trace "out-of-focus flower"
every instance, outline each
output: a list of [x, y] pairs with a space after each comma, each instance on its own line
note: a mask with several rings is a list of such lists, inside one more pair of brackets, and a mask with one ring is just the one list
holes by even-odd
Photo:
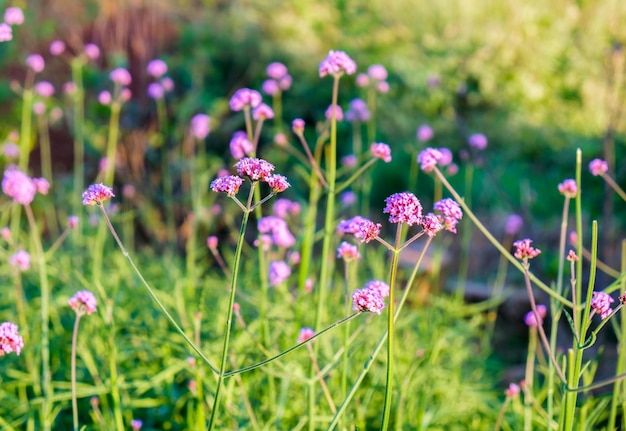
[[131, 425], [132, 431], [140, 431], [143, 425], [143, 423], [141, 420], [137, 419], [132, 419], [131, 421]]
[[14, 352], [19, 356], [24, 346], [23, 338], [19, 335], [18, 326], [10, 322], [3, 322], [0, 326], [0, 357], [10, 353]]
[[573, 262], [577, 262], [579, 259], [575, 252], [573, 250], [569, 250], [568, 254], [566, 258], [568, 261]]
[[261, 120], [270, 119], [274, 118], [274, 112], [270, 106], [266, 104], [262, 103], [253, 109], [252, 114], [254, 119], [257, 120]]
[[368, 75], [363, 73], [359, 73], [356, 78], [355, 82], [358, 87], [366, 87], [369, 85], [370, 79]]
[[357, 195], [353, 191], [349, 190], [342, 192], [339, 197], [340, 203], [344, 206], [349, 206], [353, 205], [356, 201], [357, 199]]
[[288, 140], [287, 136], [283, 133], [276, 133], [278, 134], [274, 135], [274, 143], [279, 146], [282, 147], [286, 146], [288, 144]]
[[68, 303], [75, 312], [80, 315], [86, 314], [88, 315], [97, 311], [97, 301], [94, 295], [91, 291], [86, 290], [82, 290], [77, 292], [68, 300]]
[[518, 396], [521, 391], [520, 386], [514, 383], [510, 383], [508, 388], [504, 391], [506, 396], [509, 398], [514, 398]]
[[424, 124], [419, 126], [416, 133], [418, 141], [425, 142], [433, 138], [434, 134], [434, 132], [432, 128], [428, 125]]
[[213, 235], [211, 235], [207, 237], [207, 247], [210, 249], [216, 249], [219, 241], [217, 236]]
[[94, 61], [98, 59], [100, 55], [100, 48], [96, 45], [92, 43], [89, 43], [85, 45], [84, 50], [85, 54], [90, 60]]
[[325, 117], [330, 120], [332, 117], [334, 112], [335, 119], [338, 121], [342, 121], [344, 117], [342, 108], [338, 105], [332, 105], [331, 103], [325, 112]]
[[220, 177], [213, 180], [210, 186], [214, 192], [222, 192], [227, 193], [230, 197], [234, 196], [238, 193], [239, 189], [243, 183], [243, 178], [236, 176], [223, 176], [225, 177]]
[[506, 234], [511, 236], [516, 234], [520, 231], [523, 224], [523, 220], [521, 216], [516, 214], [512, 214], [507, 217], [504, 229]]
[[359, 259], [361, 256], [356, 245], [344, 241], [337, 247], [337, 257], [345, 260], [346, 262], [354, 260]]
[[36, 83], [34, 87], [34, 90], [36, 94], [42, 97], [51, 97], [54, 93], [55, 90], [53, 85], [49, 82], [45, 81], [41, 81], [37, 83]]
[[29, 253], [23, 250], [20, 250], [15, 253], [9, 257], [9, 263], [10, 265], [18, 268], [22, 271], [26, 271], [26, 270], [30, 269], [31, 258]]
[[377, 292], [380, 296], [384, 298], [389, 296], [390, 292], [390, 288], [389, 285], [384, 282], [380, 280], [372, 280], [368, 282], [367, 282], [364, 287], [366, 289], [370, 289]]
[[120, 92], [120, 100], [124, 102], [126, 102], [131, 99], [132, 95], [132, 93], [130, 89], [128, 88], [122, 88]]
[[65, 51], [66, 47], [64, 42], [60, 40], [55, 40], [51, 42], [49, 49], [50, 53], [54, 56], [58, 56], [62, 54]]
[[386, 198], [385, 201], [386, 205], [383, 212], [389, 214], [389, 222], [394, 223], [404, 223], [410, 226], [420, 223], [422, 216], [422, 206], [419, 200], [413, 193], [407, 192], [403, 192], [393, 194]]
[[443, 166], [443, 167], [447, 166], [452, 162], [453, 158], [453, 156], [451, 150], [445, 147], [442, 147], [437, 149], [441, 153], [441, 157], [438, 163], [438, 165]]
[[231, 110], [236, 112], [242, 110], [247, 107], [250, 108], [254, 108], [260, 105], [262, 101], [262, 97], [259, 92], [248, 88], [243, 88], [236, 91], [230, 99], [229, 103]]
[[38, 54], [31, 54], [26, 58], [25, 62], [27, 66], [28, 67], [36, 73], [39, 73], [43, 71], [45, 67], [45, 62], [42, 56]]
[[388, 164], [392, 160], [390, 147], [386, 144], [382, 143], [372, 143], [370, 147], [370, 151], [373, 157], [381, 159]]
[[612, 297], [608, 294], [604, 292], [600, 292], [594, 291], [593, 296], [591, 303], [591, 307], [595, 312], [595, 313], [600, 315], [601, 319], [604, 319], [610, 315], [612, 311], [611, 305], [614, 301]]
[[379, 290], [366, 287], [356, 290], [352, 295], [353, 305], [352, 309], [356, 311], [365, 311], [377, 314], [381, 314], [382, 310], [384, 307], [384, 300]]
[[305, 124], [304, 120], [300, 118], [297, 118], [292, 121], [292, 129], [295, 134], [298, 135], [302, 134], [304, 132]]
[[339, 76], [343, 74], [351, 75], [355, 73], [357, 68], [356, 64], [344, 51], [333, 51], [331, 50], [326, 58], [319, 64], [319, 74], [320, 78], [328, 75]]
[[4, 20], [6, 24], [11, 25], [21, 25], [24, 21], [24, 15], [22, 9], [18, 7], [8, 7], [4, 13]]
[[352, 234], [362, 242], [368, 242], [376, 238], [380, 232], [381, 224], [379, 223], [375, 223], [370, 220], [360, 216], [356, 216], [350, 219], [340, 221], [337, 228], [337, 231], [344, 234]]
[[193, 116], [190, 122], [190, 131], [193, 136], [197, 139], [202, 140], [206, 138], [210, 132], [210, 118], [208, 115], [199, 113]]
[[567, 179], [558, 185], [558, 189], [561, 194], [568, 198], [572, 198], [576, 197], [577, 193], [577, 184], [575, 180], [571, 179]]
[[281, 80], [286, 74], [287, 76], [288, 71], [287, 67], [283, 63], [277, 62], [273, 62], [267, 65], [266, 72], [267, 76], [277, 81]]
[[2, 22], [1, 24], [0, 22], [0, 42], [4, 42], [11, 41], [13, 37], [12, 30], [12, 28], [6, 23]]
[[33, 200], [37, 191], [35, 184], [29, 176], [15, 167], [10, 167], [5, 170], [2, 182], [2, 189], [4, 193], [18, 203], [24, 205], [29, 205]]
[[161, 77], [167, 73], [168, 69], [167, 64], [163, 61], [159, 59], [155, 59], [150, 61], [147, 65], [146, 69], [148, 74], [157, 79]]
[[421, 168], [424, 172], [428, 172], [432, 171], [442, 157], [442, 155], [440, 151], [436, 149], [428, 147], [420, 152], [417, 158], [417, 162], [421, 164]]
[[356, 98], [349, 103], [349, 107], [345, 114], [346, 120], [350, 122], [367, 122], [371, 118], [371, 114], [366, 103], [362, 99]]
[[149, 84], [147, 88], [147, 92], [150, 98], [155, 99], [162, 99], [164, 95], [165, 91], [161, 84], [157, 82], [154, 82]]
[[82, 195], [83, 199], [83, 205], [101, 205], [104, 201], [109, 199], [115, 196], [111, 187], [99, 183], [97, 184], [93, 184], [88, 187]]
[[315, 331], [311, 328], [307, 327], [304, 327], [300, 329], [298, 337], [296, 342], [299, 344], [311, 338], [315, 335]]
[[161, 79], [160, 83], [165, 91], [168, 92], [172, 91], [174, 88], [174, 82], [171, 78], [167, 77], [165, 77]]
[[12, 237], [12, 235], [10, 229], [7, 227], [2, 227], [0, 230], [0, 236], [3, 240], [8, 241], [10, 241]]
[[291, 274], [291, 269], [287, 263], [283, 261], [272, 261], [269, 266], [269, 281], [271, 286], [277, 286], [285, 282]]
[[529, 239], [519, 240], [514, 242], [513, 244], [516, 249], [514, 256], [518, 259], [522, 260], [529, 259], [536, 257], [541, 251], [535, 248], [530, 245], [533, 241]]
[[103, 105], [108, 105], [111, 103], [112, 99], [111, 93], [108, 91], [104, 90], [99, 93], [98, 97], [98, 101]]
[[592, 174], [592, 175], [596, 176], [601, 175], [607, 172], [608, 170], [608, 163], [605, 161], [601, 159], [596, 158], [589, 163], [589, 169]]
[[131, 84], [132, 80], [131, 74], [127, 69], [119, 67], [111, 71], [109, 75], [110, 79], [115, 83], [121, 86], [125, 87]]
[[67, 224], [68, 228], [72, 229], [77, 227], [79, 223], [79, 217], [74, 215], [69, 215], [71, 216], [68, 216]]
[[[524, 320], [525, 324], [530, 327], [537, 327], [538, 323], [534, 312], [532, 310], [525, 314]], [[547, 307], [542, 304], [538, 304], [536, 307], [539, 318], [539, 324], [542, 324], [543, 320], [547, 314]]]
[[32, 180], [36, 188], [37, 192], [43, 195], [47, 195], [49, 191], [50, 187], [50, 184], [47, 179], [41, 177], [39, 178], [33, 178]]
[[8, 142], [3, 145], [2, 150], [2, 154], [7, 158], [12, 159], [16, 159], [18, 158], [20, 153], [20, 149], [18, 145], [17, 144], [12, 142]]
[[266, 79], [262, 84], [261, 88], [264, 93], [268, 95], [273, 96], [279, 93], [280, 89], [278, 81], [277, 81], [273, 79]]
[[368, 75], [373, 79], [379, 81], [384, 81], [388, 78], [388, 73], [386, 69], [383, 65], [378, 64], [374, 64], [368, 67]]
[[473, 148], [480, 151], [484, 150], [487, 146], [488, 142], [487, 138], [484, 134], [478, 133], [474, 134], [472, 134], [468, 139], [468, 144]]
[[251, 153], [254, 149], [253, 143], [249, 141], [246, 133], [242, 131], [236, 131], [233, 135], [230, 141], [229, 146], [231, 154], [235, 159], [240, 159]]
[[378, 92], [384, 94], [388, 93], [390, 88], [388, 82], [386, 81], [381, 81], [376, 84], [376, 88]]
[[356, 155], [352, 154], [349, 154], [345, 156], [340, 159], [342, 165], [348, 167], [355, 167], [358, 163], [358, 159]]

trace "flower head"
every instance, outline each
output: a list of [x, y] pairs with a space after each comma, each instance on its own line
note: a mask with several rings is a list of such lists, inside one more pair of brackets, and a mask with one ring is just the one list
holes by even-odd
[[261, 180], [269, 185], [273, 192], [274, 193], [280, 193], [284, 191], [290, 187], [286, 177], [282, 175], [276, 174], [271, 174], [266, 176]]
[[237, 172], [242, 176], [247, 176], [253, 181], [261, 180], [272, 173], [275, 168], [274, 165], [262, 159], [256, 158], [248, 158], [246, 157], [237, 162], [234, 166], [237, 168]]
[[99, 93], [98, 98], [99, 103], [100, 103], [105, 106], [110, 104], [112, 100], [112, 97], [110, 92], [106, 90], [104, 90]]
[[80, 315], [86, 314], [88, 315], [97, 311], [97, 301], [94, 295], [91, 291], [86, 290], [82, 290], [77, 292], [68, 300], [68, 303], [75, 312]]
[[233, 135], [229, 144], [231, 155], [236, 159], [241, 159], [252, 152], [254, 149], [253, 143], [249, 141], [246, 133], [242, 131], [236, 131]]
[[433, 237], [439, 232], [445, 228], [442, 222], [442, 217], [437, 215], [433, 213], [429, 213], [423, 216], [420, 223], [424, 231], [429, 237]]
[[288, 71], [287, 67], [283, 63], [277, 62], [271, 62], [266, 68], [266, 72], [267, 76], [277, 81], [281, 79], [286, 75], [287, 75]]
[[374, 64], [368, 67], [368, 75], [373, 79], [379, 81], [384, 81], [388, 78], [388, 73], [386, 69], [383, 65], [378, 64]]
[[14, 352], [19, 355], [24, 346], [24, 343], [22, 338], [19, 334], [17, 325], [9, 322], [3, 322], [0, 326], [0, 356]]
[[567, 260], [571, 262], [577, 262], [579, 259], [575, 252], [573, 250], [569, 250], [566, 260]]
[[369, 76], [367, 74], [363, 73], [359, 73], [356, 77], [355, 82], [358, 87], [365, 87], [369, 86], [370, 80]]
[[352, 309], [356, 311], [366, 311], [381, 315], [382, 310], [384, 307], [384, 300], [378, 289], [367, 287], [356, 290], [352, 295], [353, 305]]
[[601, 175], [607, 172], [608, 170], [608, 164], [606, 161], [596, 158], [589, 163], [589, 169], [592, 174], [592, 175], [596, 176]]
[[131, 75], [127, 69], [119, 67], [111, 71], [109, 75], [110, 79], [115, 83], [121, 86], [125, 87], [131, 84], [132, 80]]
[[50, 97], [54, 94], [54, 86], [49, 82], [45, 81], [41, 81], [36, 84], [35, 83], [34, 89], [35, 93], [40, 96], [45, 98]]
[[261, 94], [258, 91], [247, 88], [243, 88], [236, 91], [230, 99], [229, 103], [231, 110], [236, 112], [242, 110], [247, 107], [250, 108], [255, 108], [261, 104], [262, 98]]
[[428, 125], [425, 124], [418, 127], [416, 134], [419, 141], [424, 142], [428, 141], [433, 138], [434, 134], [433, 129]]
[[132, 431], [140, 431], [143, 425], [143, 423], [141, 420], [137, 419], [133, 419], [132, 421], [131, 419], [131, 425]]
[[337, 257], [345, 260], [346, 262], [358, 259], [361, 257], [356, 245], [343, 241], [337, 249]]
[[468, 139], [468, 144], [473, 148], [480, 151], [484, 150], [487, 146], [488, 142], [487, 138], [484, 134], [476, 133], [477, 134], [472, 134]]
[[463, 216], [463, 214], [461, 209], [457, 202], [449, 198], [446, 198], [439, 201], [434, 204], [434, 209], [442, 214], [444, 228], [452, 233], [456, 233], [456, 226]]
[[425, 172], [429, 172], [433, 170], [443, 156], [439, 150], [432, 148], [428, 147], [420, 152], [417, 158], [417, 162], [421, 164], [421, 169]]
[[266, 104], [262, 103], [253, 109], [252, 114], [254, 119], [258, 121], [259, 120], [271, 119], [274, 118], [274, 112], [271, 107]]
[[390, 147], [386, 144], [382, 143], [372, 143], [370, 147], [370, 151], [373, 157], [381, 159], [388, 164], [392, 160]]
[[155, 100], [163, 98], [165, 91], [163, 87], [160, 83], [156, 82], [153, 82], [148, 85], [147, 90], [149, 97]]
[[366, 243], [376, 238], [380, 232], [381, 224], [372, 222], [371, 220], [358, 216], [352, 218], [347, 220], [342, 220], [337, 227], [338, 232], [346, 234], [353, 234], [361, 243], [366, 242]]
[[21, 25], [24, 20], [24, 15], [22, 9], [18, 7], [9, 7], [5, 10], [4, 17], [4, 21], [9, 25]]
[[516, 248], [514, 255], [516, 258], [521, 260], [530, 259], [535, 257], [542, 252], [535, 248], [530, 245], [533, 241], [530, 239], [519, 240], [514, 242], [513, 244]]
[[32, 180], [36, 188], [37, 192], [43, 195], [47, 195], [49, 191], [50, 187], [50, 183], [45, 178], [41, 177], [42, 178], [33, 178]]
[[272, 261], [269, 266], [269, 281], [271, 286], [277, 286], [281, 284], [286, 281], [291, 274], [291, 269], [287, 263], [283, 261]]
[[15, 253], [9, 257], [9, 263], [10, 265], [18, 268], [22, 271], [27, 271], [30, 267], [31, 259], [29, 253], [23, 250], [20, 250]]
[[292, 129], [295, 134], [298, 135], [302, 134], [304, 132], [305, 124], [304, 120], [300, 118], [297, 118], [292, 121]]
[[559, 184], [558, 187], [559, 192], [568, 198], [573, 198], [576, 196], [577, 192], [577, 184], [575, 180], [571, 179], [566, 179], [566, 180]]
[[343, 74], [351, 75], [355, 73], [357, 68], [356, 64], [344, 51], [333, 51], [331, 50], [326, 58], [319, 64], [319, 74], [320, 78], [324, 77], [327, 75], [340, 76]]
[[608, 294], [604, 292], [600, 292], [594, 291], [593, 296], [591, 303], [591, 307], [595, 313], [600, 314], [601, 319], [604, 319], [610, 315], [612, 311], [610, 304], [614, 302], [613, 298]]
[[514, 235], [519, 232], [523, 224], [523, 220], [521, 216], [516, 214], [512, 214], [507, 217], [505, 224], [504, 230], [507, 235]]
[[92, 43], [89, 43], [85, 45], [84, 50], [85, 54], [89, 59], [93, 61], [98, 59], [100, 56], [100, 48], [96, 45]]
[[338, 121], [342, 121], [344, 117], [343, 111], [341, 107], [342, 106], [330, 104], [325, 113], [325, 117], [328, 119], [332, 119], [334, 113], [334, 118]]
[[68, 228], [72, 229], [77, 227], [79, 223], [79, 217], [75, 215], [70, 215], [69, 217], [68, 215], [67, 226]]
[[510, 383], [509, 387], [505, 390], [505, 395], [509, 398], [513, 398], [518, 396], [521, 391], [520, 386], [514, 383]]
[[371, 114], [366, 103], [362, 99], [356, 98], [349, 103], [349, 107], [345, 114], [346, 120], [350, 122], [366, 122], [371, 118]]
[[101, 205], [103, 201], [104, 201], [116, 196], [113, 193], [112, 188], [99, 183], [100, 184], [93, 184], [88, 187], [82, 195], [83, 199], [83, 205]]
[[231, 197], [236, 195], [244, 181], [241, 177], [229, 175], [229, 176], [220, 177], [213, 180], [210, 186], [213, 191], [218, 193], [222, 192], [226, 193]]
[[300, 329], [298, 337], [296, 342], [299, 344], [311, 338], [315, 335], [315, 331], [311, 328], [307, 327], [304, 327]]
[[193, 116], [190, 122], [190, 131], [193, 136], [197, 139], [201, 140], [206, 138], [210, 131], [210, 118], [208, 115], [199, 113]]
[[385, 298], [389, 296], [390, 291], [390, 287], [384, 282], [380, 280], [372, 280], [368, 282], [367, 282], [364, 287], [366, 289], [370, 289], [379, 293], [381, 297]]
[[16, 202], [23, 205], [29, 205], [33, 200], [37, 191], [37, 187], [31, 178], [23, 172], [14, 167], [10, 167], [5, 170], [2, 182], [2, 189], [3, 193], [12, 198]]
[[62, 54], [65, 50], [66, 46], [64, 42], [60, 40], [53, 40], [49, 46], [50, 54], [54, 56], [58, 56]]
[[146, 69], [148, 74], [157, 79], [161, 77], [167, 73], [168, 68], [166, 63], [159, 59], [154, 59], [148, 63]]
[[1, 21], [0, 26], [0, 42], [4, 42], [11, 41], [13, 37], [12, 30], [12, 28], [6, 23]]
[[[537, 327], [538, 323], [534, 312], [532, 310], [525, 314], [524, 320], [525, 324], [530, 327]], [[547, 313], [547, 307], [542, 304], [538, 304], [536, 307], [539, 318], [539, 324], [541, 324]]]
[[261, 88], [264, 93], [268, 95], [273, 96], [279, 93], [280, 89], [278, 81], [277, 81], [273, 79], [266, 79], [262, 84]]
[[38, 73], [42, 72], [45, 66], [45, 62], [42, 56], [38, 54], [32, 54], [27, 57], [25, 61], [26, 65], [32, 70], [36, 73]]
[[422, 216], [422, 205], [416, 196], [409, 192], [403, 192], [399, 193], [393, 194], [385, 199], [386, 206], [382, 212], [390, 214], [389, 221], [392, 223], [404, 223], [410, 226], [420, 223]]

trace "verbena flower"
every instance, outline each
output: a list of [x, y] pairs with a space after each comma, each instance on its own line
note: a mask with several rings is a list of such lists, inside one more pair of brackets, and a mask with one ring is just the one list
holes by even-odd
[[211, 235], [207, 237], [207, 247], [210, 249], [216, 249], [218, 245], [219, 241], [217, 236], [213, 235]]
[[350, 190], [349, 190], [342, 192], [339, 197], [340, 203], [344, 206], [349, 206], [353, 205], [356, 201], [357, 197], [356, 193]]
[[254, 158], [243, 158], [234, 165], [237, 169], [238, 175], [249, 177], [252, 181], [256, 181], [261, 180], [272, 173], [275, 168], [274, 165], [262, 159]]
[[536, 306], [538, 316], [539, 315], [540, 322], [537, 322], [534, 311], [530, 311], [525, 315], [524, 320], [525, 324], [530, 327], [536, 327], [540, 324], [542, 324], [543, 320], [547, 314], [547, 307], [541, 303]]
[[254, 119], [257, 120], [266, 119], [270, 119], [274, 118], [274, 112], [271, 107], [266, 104], [262, 103], [253, 109], [252, 114]]
[[133, 419], [132, 421], [131, 419], [131, 425], [132, 431], [140, 431], [143, 425], [143, 423], [141, 420], [137, 419]]
[[417, 139], [422, 142], [426, 142], [433, 138], [434, 134], [433, 129], [428, 125], [420, 125], [417, 130], [416, 135], [417, 135]]
[[523, 220], [521, 216], [516, 214], [512, 214], [507, 217], [505, 224], [504, 230], [507, 235], [514, 235], [519, 232], [523, 224]]
[[344, 117], [343, 111], [341, 107], [338, 105], [332, 105], [331, 103], [325, 112], [325, 116], [327, 119], [331, 119], [333, 115], [333, 111], [334, 112], [335, 118], [337, 121], [342, 121]]
[[567, 179], [558, 185], [558, 189], [561, 194], [562, 194], [566, 197], [573, 198], [577, 195], [577, 185], [575, 180], [571, 179]]
[[12, 28], [6, 23], [2, 22], [1, 24], [0, 22], [0, 42], [6, 42], [11, 41], [13, 37], [12, 32]]
[[365, 311], [377, 314], [381, 314], [384, 307], [384, 300], [379, 290], [366, 287], [355, 290], [352, 295], [353, 305], [352, 309], [356, 311]]
[[67, 226], [68, 228], [72, 229], [77, 227], [79, 223], [79, 217], [74, 215], [70, 215], [69, 217], [68, 215]]
[[361, 256], [356, 245], [344, 241], [337, 247], [337, 257], [345, 260], [346, 262], [354, 260], [359, 259]]
[[299, 344], [311, 338], [315, 335], [315, 331], [311, 328], [307, 327], [304, 327], [300, 329], [298, 337], [296, 342]]
[[226, 193], [231, 197], [236, 195], [244, 181], [241, 177], [229, 175], [230, 176], [219, 177], [212, 181], [210, 188], [215, 192], [221, 192]]
[[514, 255], [516, 258], [521, 260], [534, 258], [542, 252], [535, 248], [530, 245], [533, 241], [530, 239], [524, 239], [520, 240], [514, 242], [513, 244], [516, 249]]
[[39, 81], [41, 82], [36, 83], [33, 89], [34, 89], [35, 93], [40, 96], [45, 98], [50, 97], [53, 95], [55, 90], [53, 85], [49, 82], [45, 81]]
[[165, 91], [168, 92], [172, 91], [174, 88], [174, 82], [171, 78], [167, 77], [163, 77], [160, 81], [160, 83]]
[[208, 115], [199, 113], [195, 115], [191, 118], [190, 125], [190, 131], [193, 136], [197, 139], [201, 140], [206, 138], [210, 132], [210, 118]]
[[428, 172], [432, 171], [442, 157], [442, 155], [440, 151], [436, 149], [428, 147], [420, 152], [417, 158], [417, 162], [421, 164], [421, 168], [424, 172]]
[[10, 265], [18, 268], [22, 271], [27, 271], [30, 267], [31, 259], [29, 253], [23, 250], [20, 250], [15, 253], [9, 257], [9, 263]]
[[349, 103], [349, 107], [345, 114], [346, 120], [350, 122], [367, 122], [371, 118], [371, 114], [366, 103], [361, 98], [356, 98]]
[[371, 280], [365, 284], [364, 288], [373, 290], [379, 293], [382, 298], [389, 297], [390, 289], [389, 285], [382, 281], [378, 280]]
[[487, 138], [484, 134], [478, 133], [474, 134], [472, 134], [468, 139], [468, 143], [470, 147], [475, 148], [475, 149], [480, 151], [484, 150], [487, 146], [488, 142]]
[[392, 223], [403, 223], [409, 226], [420, 223], [422, 216], [422, 206], [418, 198], [413, 194], [409, 192], [402, 192], [393, 194], [385, 199], [386, 206], [382, 212], [389, 214], [389, 221]]
[[384, 81], [383, 81], [376, 83], [376, 88], [379, 93], [383, 93], [384, 94], [389, 92], [389, 87], [390, 89], [388, 82]]
[[344, 51], [333, 51], [331, 50], [326, 58], [319, 64], [319, 74], [320, 78], [324, 77], [327, 75], [339, 76], [343, 74], [351, 75], [355, 73], [357, 68], [356, 64]]
[[266, 72], [267, 76], [277, 81], [281, 80], [286, 74], [287, 76], [288, 71], [287, 67], [283, 63], [277, 62], [271, 62], [266, 68]]
[[235, 159], [241, 159], [252, 152], [254, 149], [254, 145], [248, 138], [246, 133], [242, 131], [236, 131], [233, 135], [230, 141], [229, 146], [231, 154]]
[[373, 79], [379, 81], [384, 81], [388, 78], [388, 73], [386, 69], [383, 65], [377, 64], [373, 64], [368, 67], [368, 75]]
[[607, 172], [608, 172], [608, 163], [605, 161], [601, 159], [596, 158], [589, 163], [589, 169], [592, 174], [592, 175], [596, 176], [601, 175]]
[[442, 214], [444, 229], [456, 234], [456, 226], [463, 216], [462, 210], [461, 209], [457, 202], [449, 198], [445, 198], [435, 203], [433, 207], [437, 211]]
[[350, 167], [356, 167], [358, 163], [358, 158], [356, 155], [352, 154], [345, 155], [347, 156], [342, 157], [340, 161], [343, 166]]
[[354, 234], [357, 232], [359, 225], [369, 220], [360, 216], [356, 216], [346, 220], [342, 220], [338, 223], [337, 230], [339, 233], [348, 234]]
[[49, 47], [50, 54], [54, 56], [58, 56], [62, 54], [65, 50], [66, 46], [64, 42], [60, 40], [55, 40], [53, 41], [52, 41]]
[[161, 84], [156, 82], [154, 82], [149, 84], [147, 88], [147, 92], [150, 98], [157, 100], [157, 99], [161, 99], [164, 97], [165, 91]]
[[369, 76], [367, 74], [363, 73], [359, 73], [356, 77], [355, 82], [358, 87], [365, 87], [369, 86], [370, 80]]
[[380, 232], [381, 224], [372, 222], [371, 220], [358, 216], [352, 218], [347, 220], [343, 220], [339, 223], [337, 228], [338, 232], [346, 234], [353, 234], [361, 243], [366, 242], [366, 243], [376, 238]]
[[97, 301], [94, 294], [90, 291], [86, 290], [82, 290], [77, 292], [67, 301], [70, 306], [76, 313], [81, 315], [86, 314], [88, 315], [97, 311]]
[[33, 200], [36, 194], [37, 190], [36, 186], [32, 179], [26, 174], [15, 167], [10, 167], [5, 170], [2, 182], [2, 187], [3, 193], [10, 197], [16, 202], [23, 205], [29, 205]]
[[504, 391], [506, 396], [509, 398], [514, 398], [518, 396], [521, 391], [520, 386], [514, 383], [510, 383], [508, 388]]
[[4, 21], [9, 25], [21, 25], [24, 21], [24, 15], [22, 9], [18, 7], [12, 6], [14, 7], [9, 7], [5, 10], [4, 15]]
[[290, 187], [286, 177], [282, 175], [278, 174], [271, 174], [263, 177], [262, 181], [268, 184], [274, 193], [280, 193], [284, 191]]
[[272, 210], [275, 216], [280, 218], [285, 219], [292, 214], [292, 209], [295, 204], [299, 206], [297, 203], [285, 198], [280, 198], [275, 201], [272, 207]]
[[269, 281], [271, 286], [277, 286], [281, 284], [286, 281], [291, 274], [291, 269], [287, 263], [283, 261], [272, 261], [269, 266]]
[[264, 93], [270, 96], [274, 96], [280, 92], [279, 82], [273, 79], [267, 79], [262, 83], [261, 88]]
[[296, 239], [290, 231], [287, 222], [282, 218], [275, 216], [268, 216], [260, 218], [257, 224], [258, 231], [262, 234], [268, 234], [269, 243], [272, 243], [279, 247], [288, 248], [296, 244]]
[[85, 45], [84, 50], [85, 54], [89, 59], [93, 61], [98, 59], [100, 56], [100, 48], [96, 45], [92, 43], [89, 43]]
[[103, 185], [102, 182], [98, 184], [93, 184], [88, 187], [82, 195], [83, 199], [83, 205], [100, 205], [104, 201], [109, 199], [115, 196], [113, 192], [111, 187]]
[[601, 319], [604, 319], [610, 315], [612, 311], [611, 305], [614, 301], [612, 297], [608, 294], [604, 292], [600, 292], [594, 291], [593, 296], [591, 303], [591, 307], [596, 313], [600, 315]]
[[109, 77], [113, 82], [121, 86], [125, 87], [131, 84], [132, 80], [131, 74], [127, 69], [119, 67], [115, 69], [110, 72]]
[[50, 183], [46, 179], [41, 177], [42, 178], [33, 178], [32, 180], [36, 188], [37, 192], [43, 195], [47, 195], [49, 191], [50, 187]]
[[246, 107], [250, 108], [254, 108], [260, 105], [262, 100], [262, 96], [258, 91], [247, 88], [243, 88], [236, 91], [230, 99], [229, 104], [231, 110], [236, 112], [242, 110]]
[[147, 65], [146, 69], [148, 74], [157, 79], [161, 77], [167, 73], [168, 69], [167, 64], [163, 61], [159, 59], [155, 59], [150, 61]]
[[372, 143], [370, 147], [370, 151], [373, 157], [381, 159], [388, 164], [392, 160], [390, 147], [386, 144], [382, 143]]
[[17, 325], [10, 322], [3, 322], [0, 326], [0, 356], [14, 352], [19, 356], [24, 346], [23, 338], [19, 334]]
[[566, 258], [568, 261], [573, 262], [577, 262], [579, 259], [575, 252], [573, 250], [569, 250], [568, 254]]
[[38, 54], [32, 54], [27, 57], [25, 61], [26, 65], [32, 70], [36, 73], [39, 73], [43, 71], [45, 67], [45, 62], [42, 56]]
[[305, 124], [304, 120], [300, 118], [297, 118], [292, 121], [292, 129], [295, 134], [298, 135], [302, 134], [304, 132]]
[[439, 161], [438, 160], [438, 165], [443, 166], [447, 166], [452, 163], [453, 158], [452, 151], [446, 147], [442, 147], [437, 150], [441, 153], [441, 157]]
[[420, 223], [424, 231], [429, 237], [433, 237], [444, 228], [441, 217], [433, 213], [429, 213], [423, 216]]

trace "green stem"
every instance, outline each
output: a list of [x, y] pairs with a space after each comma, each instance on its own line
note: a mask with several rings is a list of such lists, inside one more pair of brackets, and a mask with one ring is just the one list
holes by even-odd
[[109, 360], [110, 376], [111, 396], [113, 403], [113, 410], [115, 425], [117, 431], [124, 431], [124, 423], [122, 413], [120, 390], [118, 383], [117, 358], [117, 353], [115, 341], [115, 327], [113, 322], [110, 322], [109, 345]]
[[118, 100], [114, 100], [111, 105], [111, 115], [109, 125], [109, 131], [107, 143], [106, 160], [106, 168], [103, 182], [106, 184], [113, 184], [115, 172], [117, 145], [119, 133], [119, 120], [122, 103]]
[[[73, 106], [73, 130], [74, 138], [73, 142], [74, 156], [74, 166], [73, 170], [74, 186], [74, 196], [80, 196], [84, 189], [84, 90], [82, 74], [83, 60], [76, 59], [71, 62], [71, 67], [72, 79], [75, 85], [75, 90], [72, 96]], [[78, 215], [80, 212], [81, 203], [79, 199], [74, 199], [73, 213]], [[74, 239], [80, 244], [82, 240], [82, 223], [75, 228], [79, 230]]]
[[[534, 364], [537, 345], [537, 332], [536, 328], [531, 326], [529, 333], [529, 343], [526, 362], [525, 377], [525, 392], [532, 393], [534, 377]], [[524, 396], [524, 431], [532, 431], [532, 404], [530, 396]], [[537, 324], [541, 324], [539, 320]]]
[[76, 361], [77, 339], [80, 318], [81, 314], [77, 312], [74, 326], [72, 338], [71, 353], [71, 391], [72, 401], [73, 423], [73, 430], [78, 431], [79, 427], [78, 416], [77, 395], [76, 382]]
[[21, 171], [26, 172], [28, 168], [32, 142], [31, 134], [32, 130], [32, 109], [34, 93], [33, 92], [34, 72], [30, 69], [28, 69], [22, 96], [23, 103], [22, 106], [21, 120], [20, 139], [20, 153], [19, 164], [18, 166]]

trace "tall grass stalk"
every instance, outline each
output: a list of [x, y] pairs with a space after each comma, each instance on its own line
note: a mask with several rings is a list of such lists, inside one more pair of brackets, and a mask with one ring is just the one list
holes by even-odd
[[[71, 97], [73, 108], [73, 120], [72, 124], [73, 130], [73, 149], [74, 153], [73, 168], [73, 196], [80, 196], [84, 188], [84, 158], [85, 154], [84, 145], [84, 98], [83, 69], [84, 59], [77, 57], [70, 62], [72, 79], [75, 85], [75, 89]], [[81, 245], [83, 229], [81, 223], [77, 227], [78, 232], [73, 239]], [[80, 202], [77, 198], [72, 206], [74, 214], [80, 214]]]

